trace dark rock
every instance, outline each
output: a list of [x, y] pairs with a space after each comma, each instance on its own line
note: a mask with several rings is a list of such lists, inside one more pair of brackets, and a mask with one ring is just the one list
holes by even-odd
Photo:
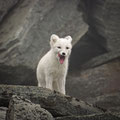
[[[120, 31], [120, 21], [119, 23], [120, 15], [120, 1], [118, 0], [115, 1], [111, 0], [87, 0], [81, 0], [78, 7], [81, 12], [82, 9], [83, 13], [83, 16], [84, 20], [89, 26], [89, 28], [86, 34], [84, 34], [82, 38], [80, 40], [73, 48], [73, 49], [70, 62], [70, 71], [72, 71], [85, 68], [88, 69], [88, 68], [98, 66], [117, 58], [120, 57]], [[85, 64], [84, 66], [82, 65]]]
[[[4, 65], [0, 64], [0, 79], [1, 77], [0, 82], [0, 84], [5, 84], [20, 85], [29, 85], [27, 84], [34, 86], [38, 85], [37, 84], [36, 75], [35, 70], [32, 69], [28, 67], [20, 65], [21, 66], [16, 66], [12, 67], [14, 66]], [[24, 78], [29, 78], [28, 80]], [[22, 72], [23, 71], [25, 72]]]
[[116, 113], [114, 113], [114, 114], [119, 117], [120, 117], [120, 111]]
[[107, 63], [113, 60], [118, 59], [119, 59], [120, 55], [120, 49], [107, 53], [103, 54], [104, 55], [100, 55], [96, 57], [95, 57], [87, 62], [80, 67], [84, 70], [85, 69], [96, 67]]
[[[69, 68], [70, 72], [73, 71], [80, 70], [82, 69], [83, 71], [83, 67], [85, 70], [85, 68], [87, 69], [93, 65], [97, 62], [99, 61], [99, 60], [94, 62], [93, 60], [92, 65], [91, 62], [90, 63], [90, 64], [86, 64], [90, 61], [91, 61], [91, 59], [101, 56], [107, 52], [105, 48], [101, 47], [100, 45], [95, 42], [94, 41], [95, 38], [91, 37], [91, 36], [88, 32], [79, 40], [81, 41], [76, 42], [78, 43], [74, 45], [72, 49], [72, 52], [70, 58], [70, 64]], [[99, 36], [97, 40], [101, 40], [101, 39]], [[100, 60], [101, 62], [102, 60], [102, 59]]]
[[0, 0], [0, 22], [1, 22], [6, 14], [12, 9], [13, 9], [13, 8], [16, 4], [17, 3], [21, 0]]
[[0, 107], [0, 120], [5, 120], [6, 116], [6, 114], [7, 108], [5, 107]]
[[[110, 62], [100, 66], [90, 69], [83, 71], [82, 70], [76, 71], [69, 73], [67, 80], [66, 86], [67, 94], [68, 94], [75, 97], [80, 99], [83, 100], [91, 102], [93, 101], [93, 99], [99, 96], [104, 95], [110, 93], [114, 93], [120, 91], [120, 60], [118, 59], [117, 59]], [[118, 100], [116, 99], [113, 101], [115, 102]]]
[[[95, 41], [100, 45], [107, 49], [109, 51], [113, 51], [119, 49], [120, 49], [119, 44], [120, 46], [120, 39], [119, 41], [120, 36], [120, 32], [119, 34], [120, 28], [120, 21], [119, 23], [120, 15], [120, 1], [118, 0], [92, 0], [92, 3], [91, 0], [82, 0], [81, 5], [80, 3], [80, 8], [82, 7], [83, 12], [84, 10], [84, 17], [85, 21], [89, 24], [89, 29], [91, 36], [95, 37], [96, 39]], [[99, 39], [100, 35], [102, 39], [100, 41]]]
[[22, 86], [11, 86], [1, 85], [0, 88], [0, 105], [4, 106], [8, 106], [10, 98], [13, 96], [11, 95], [16, 95], [23, 96], [23, 97], [28, 99], [32, 101], [32, 102], [36, 104], [40, 104], [42, 108], [43, 108], [49, 111], [54, 116], [60, 116], [77, 115], [85, 115], [97, 113], [101, 113], [102, 111], [96, 108], [95, 108], [91, 105], [80, 100], [78, 100], [69, 96], [64, 96], [64, 95], [57, 92], [48, 90], [48, 89], [36, 87]]
[[36, 67], [40, 58], [48, 51], [50, 47], [49, 44], [49, 39], [51, 35], [51, 34], [55, 33], [59, 35], [61, 37], [63, 37], [67, 35], [71, 35], [73, 38], [73, 44], [75, 44], [88, 29], [88, 25], [83, 21], [82, 12], [77, 10], [79, 2], [78, 0], [71, 0], [69, 3], [69, 0], [58, 0], [60, 1], [52, 0], [22, 0], [16, 7], [10, 11], [10, 15], [5, 18], [3, 23], [0, 26], [0, 39], [1, 37], [0, 44], [0, 71], [2, 78], [0, 81], [1, 84], [9, 84], [30, 85], [35, 85], [37, 84], [35, 74]]
[[[72, 71], [85, 68], [88, 69], [88, 68], [97, 66], [103, 64], [119, 57], [120, 57], [120, 46], [119, 48], [120, 42], [120, 32], [119, 34], [120, 28], [120, 21], [119, 23], [120, 15], [120, 1], [118, 0], [115, 1], [111, 0], [108, 1], [104, 0], [92, 0], [92, 3], [91, 0], [81, 0], [78, 7], [81, 12], [82, 9], [83, 13], [83, 17], [85, 21], [89, 26], [89, 28], [87, 32], [73, 48], [73, 50], [70, 62], [70, 70]], [[82, 65], [85, 64], [84, 66]]]
[[11, 98], [11, 100], [10, 101], [8, 110], [6, 116], [6, 120], [53, 120], [53, 118], [51, 114], [46, 110], [40, 107], [40, 105], [36, 104], [34, 104], [30, 101], [21, 97], [19, 97], [15, 95]]
[[115, 115], [113, 115], [110, 113], [106, 113], [104, 114], [96, 114], [92, 115], [80, 116], [75, 116], [61, 117], [55, 119], [57, 120], [119, 120], [120, 118]]
[[94, 100], [93, 104], [94, 102], [94, 106], [96, 106], [100, 108], [107, 109], [107, 110], [113, 112], [111, 113], [115, 112], [114, 113], [120, 112], [120, 92], [116, 92], [116, 93], [107, 94], [100, 96], [99, 96], [95, 99]]

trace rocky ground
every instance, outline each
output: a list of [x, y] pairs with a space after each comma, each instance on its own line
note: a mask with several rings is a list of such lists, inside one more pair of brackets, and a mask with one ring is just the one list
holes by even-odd
[[[97, 120], [106, 119], [118, 119], [120, 111], [120, 72], [120, 41], [120, 0], [50, 0], [0, 0], [0, 85], [0, 119], [8, 119], [12, 120], [23, 119], [20, 114], [26, 114], [27, 119], [31, 118], [38, 119], [39, 116], [44, 119], [51, 118], [49, 119], [68, 120], [84, 120], [99, 119]], [[36, 67], [39, 60], [49, 49], [49, 39], [51, 34], [56, 33], [61, 37], [63, 37], [70, 34], [73, 38], [73, 47], [70, 59], [69, 71], [68, 73], [66, 87], [67, 94], [80, 100], [79, 101], [70, 97], [39, 88], [35, 87], [27, 87], [27, 86], [37, 86], [36, 73]], [[94, 113], [92, 108], [102, 110], [102, 113]], [[9, 85], [25, 85], [26, 87], [20, 86], [6, 86]], [[94, 106], [89, 106], [89, 105], [85, 103], [88, 102]], [[25, 110], [31, 108], [29, 112], [30, 114]], [[18, 112], [21, 108], [24, 112]], [[71, 99], [75, 102], [70, 103]], [[78, 106], [76, 108], [76, 104], [81, 104]], [[26, 108], [22, 108], [23, 104]], [[104, 113], [107, 111], [112, 113]], [[80, 108], [82, 103], [82, 109]], [[80, 102], [81, 100], [85, 102]], [[16, 95], [18, 96], [11, 96]]]
[[55, 91], [53, 91], [43, 88], [28, 86], [22, 86], [4, 85], [0, 85], [0, 116], [1, 120], [94, 120], [92, 119], [99, 120], [119, 120], [120, 118], [119, 116], [120, 114], [116, 112], [116, 113], [113, 114], [107, 111], [106, 112], [101, 109], [97, 108], [92, 105], [82, 101], [75, 98], [69, 97], [71, 96], [66, 96]]

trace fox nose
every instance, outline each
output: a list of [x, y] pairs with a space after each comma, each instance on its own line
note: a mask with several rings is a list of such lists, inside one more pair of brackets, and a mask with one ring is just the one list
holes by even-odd
[[65, 56], [66, 55], [63, 51], [62, 55]]

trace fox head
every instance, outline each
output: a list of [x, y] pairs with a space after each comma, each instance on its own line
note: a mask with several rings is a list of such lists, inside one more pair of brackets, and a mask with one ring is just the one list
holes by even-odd
[[72, 47], [72, 43], [71, 45], [72, 40], [71, 36], [67, 36], [64, 38], [59, 38], [57, 35], [53, 34], [52, 33], [50, 40], [50, 44], [51, 48], [53, 51], [60, 64], [63, 64], [66, 58], [68, 59], [69, 55], [70, 57]]

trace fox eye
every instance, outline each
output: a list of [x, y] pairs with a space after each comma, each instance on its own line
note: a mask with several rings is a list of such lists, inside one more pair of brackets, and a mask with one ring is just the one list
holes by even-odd
[[66, 47], [66, 49], [69, 49], [69, 47]]
[[61, 49], [61, 47], [59, 46], [56, 48]]

